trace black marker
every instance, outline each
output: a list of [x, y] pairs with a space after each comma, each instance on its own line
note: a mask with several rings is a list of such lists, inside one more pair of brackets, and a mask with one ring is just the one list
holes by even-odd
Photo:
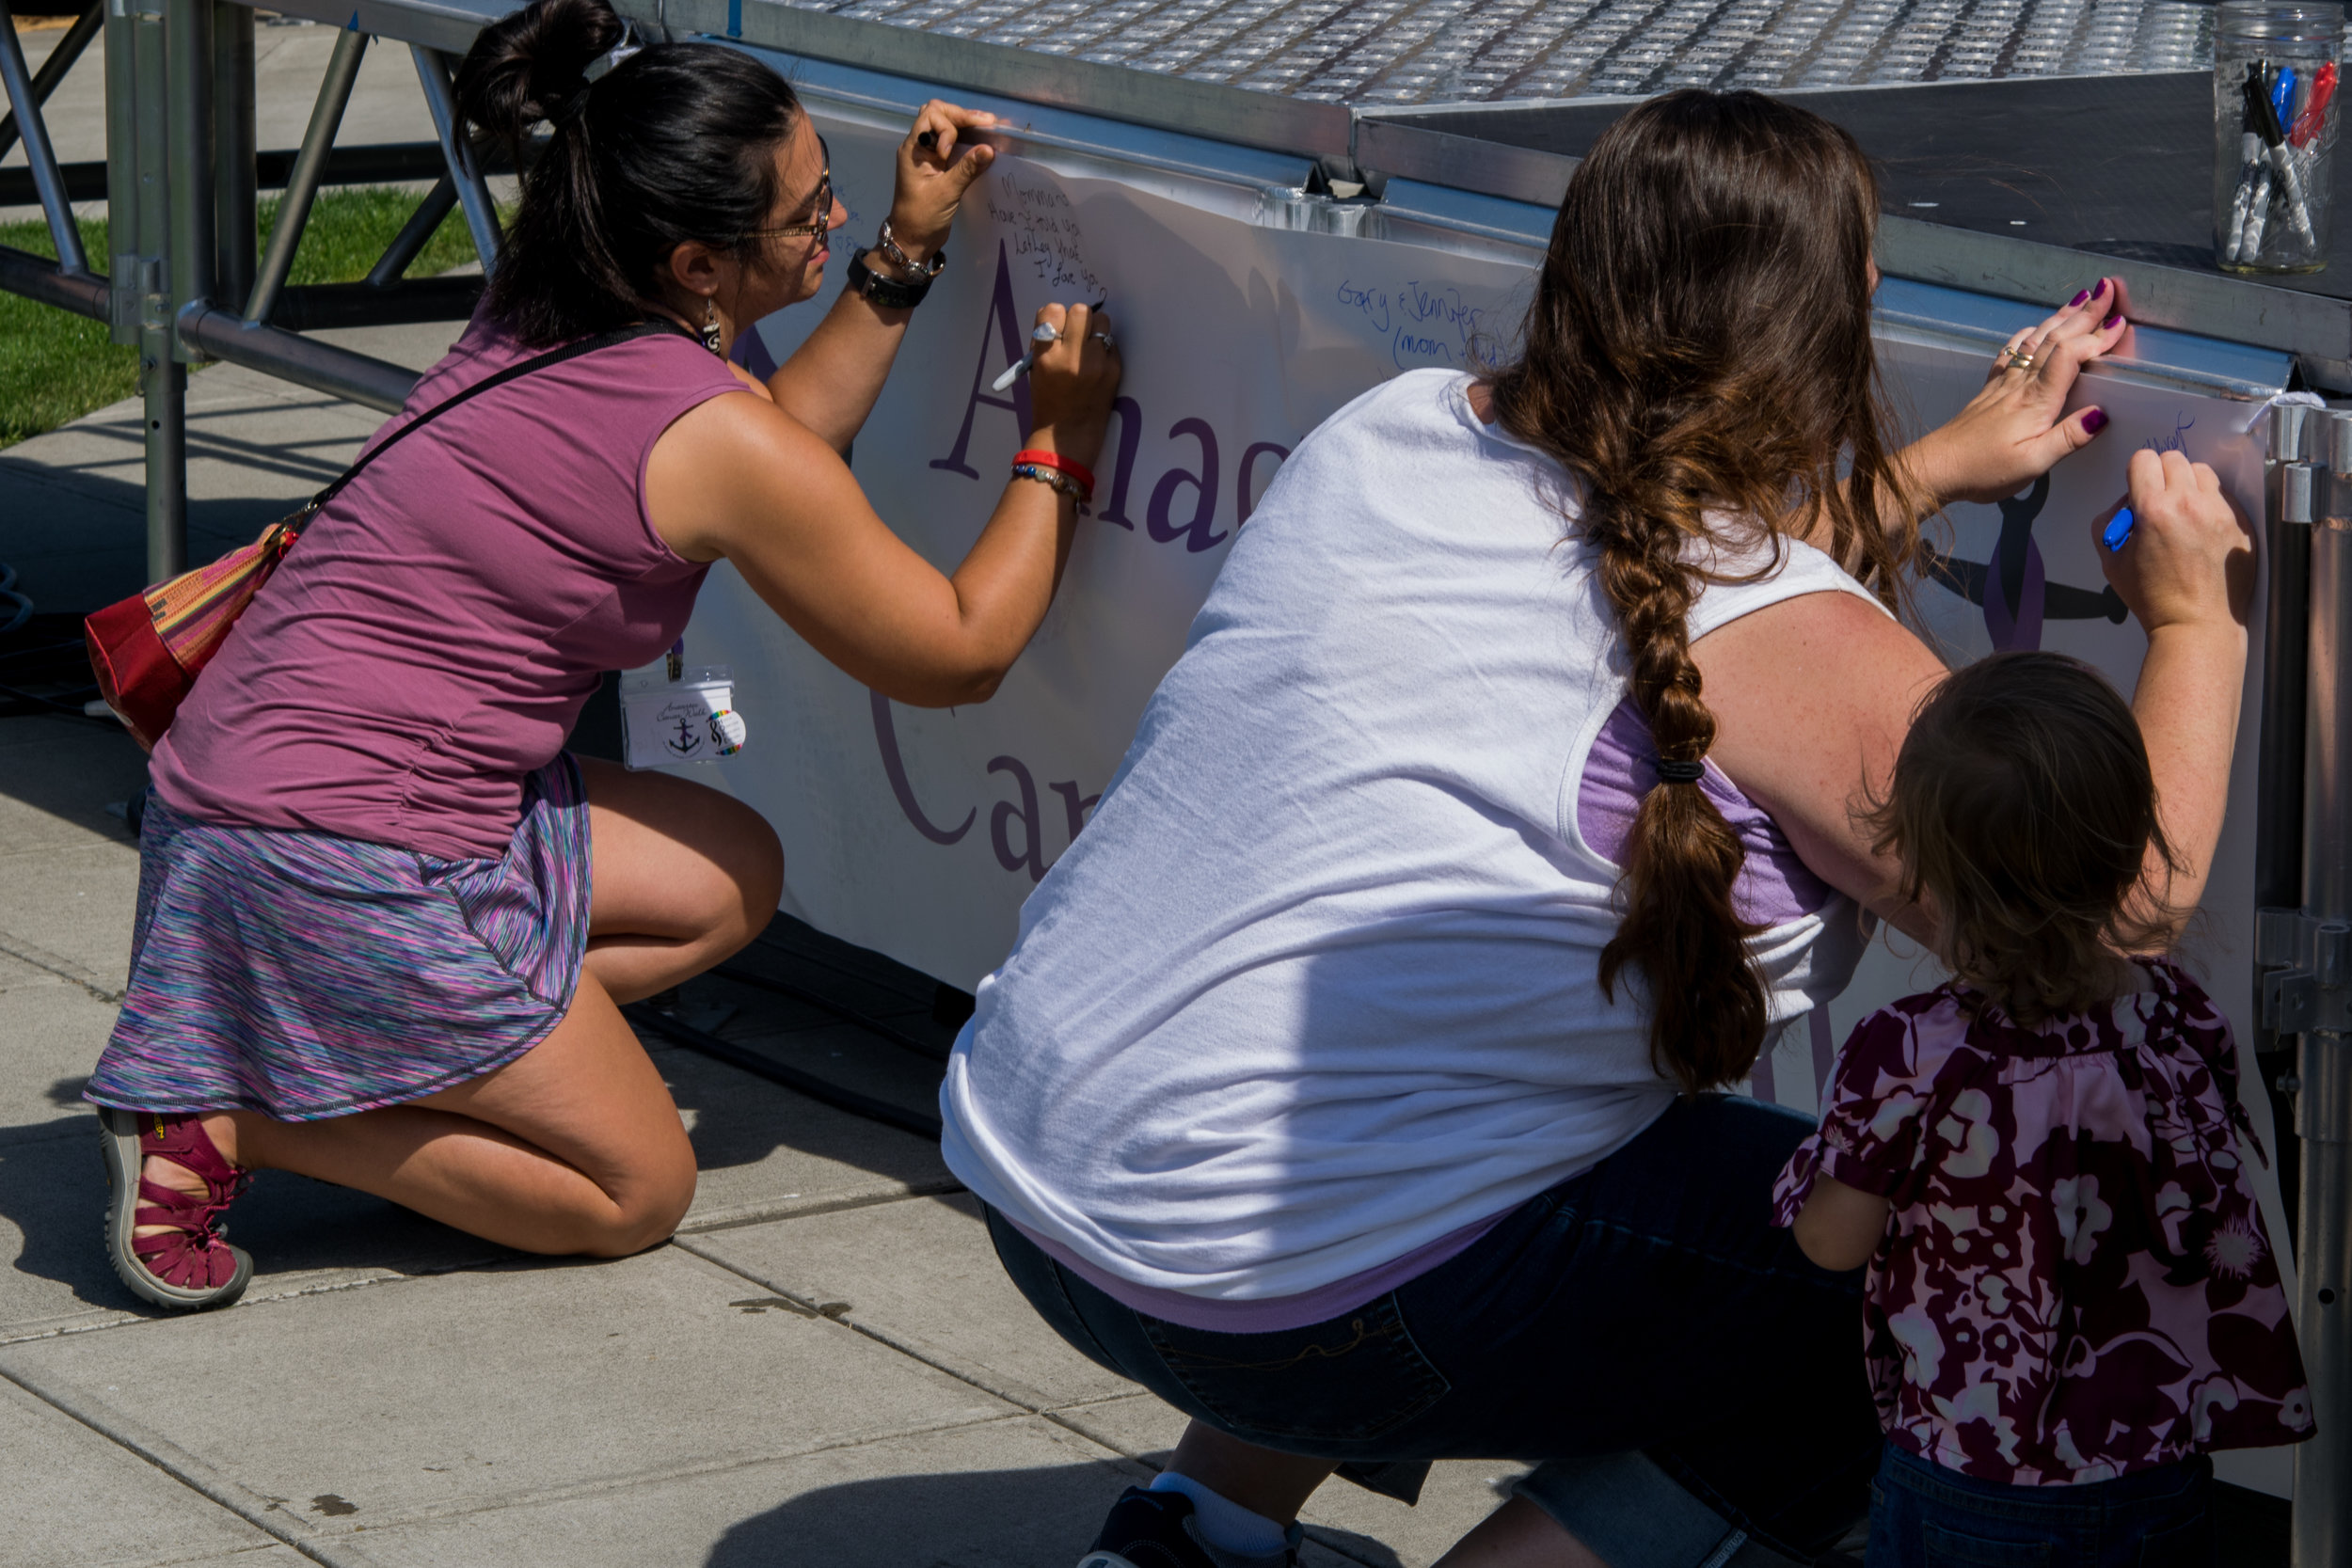
[[927, 130], [917, 134], [916, 142], [918, 146], [926, 150], [934, 149], [938, 134], [934, 131]]

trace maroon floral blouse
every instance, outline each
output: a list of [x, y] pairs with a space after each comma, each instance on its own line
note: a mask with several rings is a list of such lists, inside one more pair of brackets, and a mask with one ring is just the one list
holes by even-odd
[[1957, 985], [1899, 1001], [1859, 1023], [1839, 1057], [1820, 1131], [1803, 1144], [1775, 1186], [1775, 1223], [1791, 1225], [1820, 1174], [1892, 1200], [1892, 1215], [1867, 1273], [1864, 1345], [1883, 1425], [1894, 1445], [1974, 1479], [2026, 1485], [2091, 1482], [2211, 1450], [2299, 1442], [2313, 1433], [2310, 1396], [2277, 1263], [2239, 1154], [2235, 1056], [2228, 1023], [2199, 987], [2174, 965], [2149, 963], [2150, 987], [2096, 1012], [2022, 1028], [1987, 1005], [1972, 1021]]

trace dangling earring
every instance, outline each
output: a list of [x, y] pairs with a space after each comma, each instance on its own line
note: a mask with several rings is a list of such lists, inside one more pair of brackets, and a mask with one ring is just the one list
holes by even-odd
[[716, 356], [723, 354], [722, 335], [714, 298], [707, 298], [705, 321], [698, 335], [704, 346]]

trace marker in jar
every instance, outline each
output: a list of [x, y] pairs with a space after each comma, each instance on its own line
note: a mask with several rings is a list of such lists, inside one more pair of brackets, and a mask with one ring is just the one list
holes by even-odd
[[[2260, 138], [2277, 178], [2278, 189], [2290, 224], [2305, 245], [2316, 247], [2316, 240], [2296, 161], [2287, 147], [2285, 133], [2269, 94], [2259, 85], [2263, 68], [2258, 64], [2250, 68], [2244, 90], [2249, 126]], [[2260, 249], [2261, 227], [2266, 219], [2257, 189], [2256, 211], [2249, 214], [2247, 241], [2242, 259], [2252, 261]]]
[[2313, 79], [2311, 93], [2287, 137], [2290, 145], [2299, 150], [2307, 151], [2325, 129], [2327, 114], [2339, 83], [2339, 68], [2334, 62], [2322, 64]]

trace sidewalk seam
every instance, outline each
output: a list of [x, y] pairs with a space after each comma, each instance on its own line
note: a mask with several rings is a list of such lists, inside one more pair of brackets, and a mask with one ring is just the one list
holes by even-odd
[[50, 952], [5, 928], [0, 928], [0, 953], [72, 983], [102, 1002], [119, 1007], [124, 993], [107, 988], [102, 979], [71, 958]]
[[796, 1199], [757, 1200], [723, 1209], [700, 1219], [691, 1213], [676, 1228], [673, 1237], [704, 1235], [783, 1220], [812, 1217], [920, 1198], [952, 1196], [966, 1190], [953, 1176], [905, 1184], [888, 1192], [855, 1194], [834, 1199], [819, 1199], [804, 1203]]
[[55, 1388], [37, 1373], [10, 1364], [11, 1358], [0, 1355], [0, 1377], [133, 1454], [260, 1530], [326, 1568], [382, 1568], [381, 1564], [362, 1552], [304, 1533], [278, 1511], [278, 1499], [262, 1498], [214, 1471], [202, 1462], [158, 1434], [117, 1416], [113, 1421], [87, 1407], [70, 1388]]
[[[838, 1304], [824, 1304], [784, 1287], [691, 1244], [687, 1239], [674, 1238], [671, 1244], [718, 1268], [799, 1306], [812, 1316], [825, 1318], [901, 1355], [917, 1362], [1028, 1415], [1052, 1419], [1051, 1410], [1063, 1407], [1039, 1403], [1040, 1390], [993, 1386], [934, 1354], [880, 1330], [825, 1307]], [[1104, 1449], [1110, 1447], [1070, 1428], [1076, 1434]]]

